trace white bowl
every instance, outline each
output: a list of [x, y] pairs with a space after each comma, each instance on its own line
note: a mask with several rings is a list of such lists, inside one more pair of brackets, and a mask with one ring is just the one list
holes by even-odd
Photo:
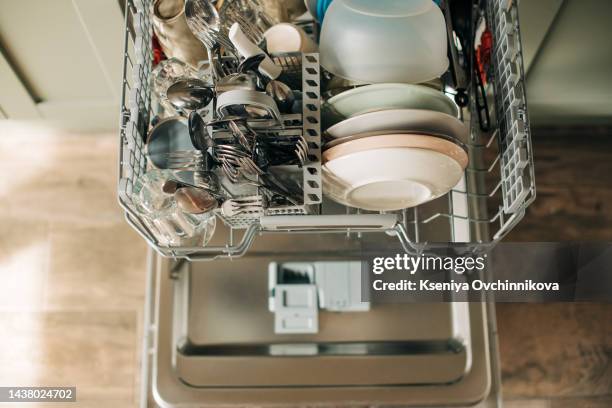
[[463, 168], [457, 161], [442, 153], [420, 148], [384, 148], [353, 153], [331, 160], [324, 165], [323, 178], [324, 193], [332, 199], [342, 204], [373, 211], [390, 211], [413, 207], [437, 198], [449, 192], [460, 180], [463, 174]]
[[309, 53], [316, 52], [318, 49], [317, 45], [309, 37], [303, 29], [295, 25], [287, 23], [281, 23], [273, 26], [264, 33], [268, 53], [273, 54], [298, 52]]
[[317, 15], [316, 11], [317, 5], [317, 0], [304, 0], [304, 3], [308, 11], [312, 16], [315, 19], [317, 19]]
[[333, 74], [349, 79], [373, 83], [395, 82], [408, 83], [426, 82], [442, 75], [448, 69], [446, 25], [442, 10], [431, 0], [334, 0], [327, 10], [322, 26], [320, 40], [321, 65]]

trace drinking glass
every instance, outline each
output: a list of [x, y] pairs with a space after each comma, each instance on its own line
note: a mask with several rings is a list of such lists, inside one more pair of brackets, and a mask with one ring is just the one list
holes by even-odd
[[164, 187], [167, 180], [175, 178], [173, 171], [154, 169], [149, 171], [139, 178], [134, 185], [132, 199], [136, 209], [147, 226], [155, 236], [161, 245], [173, 247], [191, 246], [196, 247], [203, 247], [210, 241], [216, 226], [216, 218], [212, 212], [200, 214], [189, 214], [182, 211], [177, 204], [173, 195], [165, 192]]

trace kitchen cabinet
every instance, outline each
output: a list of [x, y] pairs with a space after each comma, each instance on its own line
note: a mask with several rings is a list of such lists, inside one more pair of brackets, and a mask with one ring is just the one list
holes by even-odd
[[0, 90], [0, 117], [19, 120], [30, 119], [44, 119], [71, 128], [90, 130], [109, 130], [117, 128], [122, 67], [123, 25], [123, 14], [118, 0], [0, 0]]

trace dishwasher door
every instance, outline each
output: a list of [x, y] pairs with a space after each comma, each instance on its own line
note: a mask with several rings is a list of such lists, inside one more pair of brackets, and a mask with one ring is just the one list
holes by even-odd
[[[362, 254], [368, 239], [350, 240], [343, 235], [282, 234], [267, 236], [244, 258], [199, 263], [177, 262], [152, 255], [150, 303], [151, 309], [148, 334], [145, 379], [152, 406], [172, 407], [269, 405], [278, 406], [356, 406], [496, 406], [498, 379], [493, 306], [488, 303], [372, 303], [368, 312], [337, 312], [319, 311], [319, 331], [314, 334], [274, 334], [274, 314], [268, 309], [268, 265], [272, 262], [348, 261], [353, 259], [350, 254]], [[373, 241], [374, 246], [381, 245], [380, 237]]]

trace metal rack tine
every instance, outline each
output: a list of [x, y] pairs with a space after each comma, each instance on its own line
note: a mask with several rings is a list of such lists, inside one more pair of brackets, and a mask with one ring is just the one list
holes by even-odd
[[[296, 80], [294, 89], [301, 89], [303, 100], [302, 113], [282, 116], [282, 126], [261, 120], [244, 121], [218, 120], [212, 110], [206, 118], [214, 144], [210, 154], [219, 171], [225, 198], [233, 197], [236, 203], [249, 204], [248, 197], [263, 191], [269, 194], [260, 178], [268, 169], [268, 164], [252, 154], [259, 141], [277, 140], [286, 143], [290, 171], [286, 174], [302, 191], [303, 195], [289, 205], [273, 203], [262, 212], [244, 212], [233, 217], [218, 215], [230, 228], [230, 241], [217, 247], [163, 247], [134, 209], [132, 198], [135, 183], [149, 168], [144, 143], [155, 103], [150, 77], [153, 70], [152, 46], [152, 0], [128, 1], [126, 22], [133, 22], [132, 26], [126, 25], [121, 108], [118, 197], [131, 226], [161, 254], [195, 260], [236, 257], [245, 254], [258, 234], [269, 232], [263, 225], [264, 218], [290, 214], [295, 223], [308, 219], [314, 233], [340, 232], [358, 240], [363, 232], [352, 224], [331, 232], [316, 223], [330, 215], [322, 204], [323, 194], [321, 155], [321, 81], [329, 78], [322, 74], [318, 54], [272, 55], [273, 61], [283, 68], [283, 78]], [[469, 242], [475, 248], [490, 247], [520, 221], [527, 206], [535, 199], [535, 185], [528, 113], [526, 107], [523, 64], [516, 2], [504, 0], [491, 0], [478, 3], [493, 35], [494, 47], [487, 79], [487, 98], [491, 99], [492, 132], [483, 133], [475, 121], [467, 145], [473, 165], [465, 171], [466, 185], [452, 189], [444, 199], [397, 212], [397, 225], [381, 228], [375, 232], [395, 232], [405, 252], [422, 253], [427, 247], [428, 229], [422, 226], [441, 220], [451, 220], [449, 242], [456, 238], [453, 221], [462, 220], [474, 224], [496, 225], [487, 236], [488, 241]], [[221, 76], [233, 72], [237, 65], [231, 42], [220, 31], [215, 38], [201, 38], [210, 50], [211, 60]], [[171, 171], [202, 171], [208, 163], [206, 152], [186, 150], [174, 152], [166, 157]], [[454, 214], [457, 209], [453, 194], [494, 212], [490, 219], [487, 212], [473, 212], [470, 205], [467, 213]], [[368, 212], [347, 208], [345, 213], [355, 216], [350, 220], [362, 220], [372, 215]], [[460, 112], [460, 118], [475, 117], [474, 112], [467, 113], [464, 107]], [[234, 230], [245, 230], [244, 234], [234, 242]], [[217, 46], [225, 47], [231, 53], [223, 56]], [[237, 15], [236, 21], [245, 23], [245, 16]], [[294, 229], [288, 228], [284, 233], [293, 233]]]

